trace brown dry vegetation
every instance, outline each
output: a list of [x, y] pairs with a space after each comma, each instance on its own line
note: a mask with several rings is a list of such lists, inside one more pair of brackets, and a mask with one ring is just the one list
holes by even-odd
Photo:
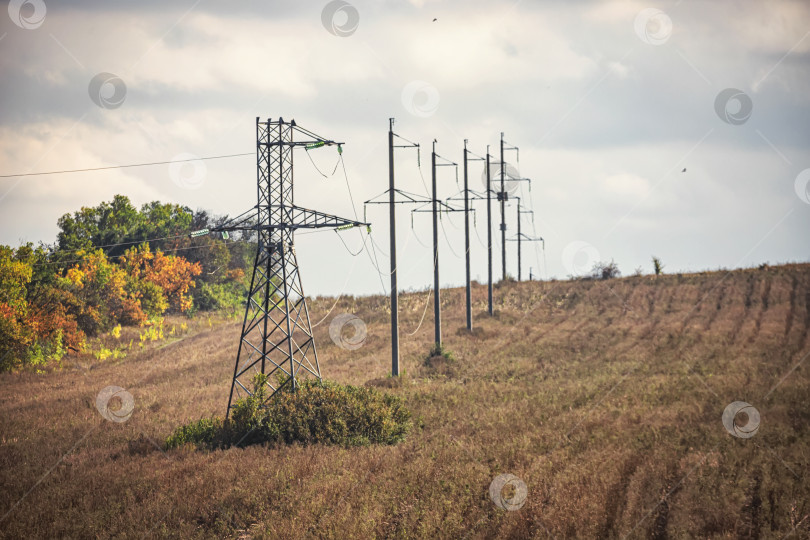
[[[810, 352], [810, 264], [737, 271], [582, 282], [510, 283], [496, 289], [496, 317], [484, 316], [486, 288], [474, 288], [476, 334], [463, 332], [463, 289], [443, 290], [445, 343], [457, 359], [451, 370], [422, 367], [433, 333], [430, 313], [417, 335], [409, 336], [422, 314], [426, 295], [415, 293], [401, 297], [404, 376], [400, 384], [385, 384], [390, 367], [387, 302], [379, 297], [342, 299], [331, 316], [315, 329], [323, 375], [343, 383], [369, 383], [402, 396], [419, 421], [404, 444], [358, 448], [282, 446], [208, 452], [186, 448], [163, 453], [157, 446], [177, 425], [225, 410], [239, 324], [204, 325], [171, 346], [134, 353], [124, 360], [45, 374], [3, 374], [0, 378], [1, 534], [5, 537], [115, 537], [540, 538], [758, 538], [810, 538], [810, 483], [806, 478], [810, 456], [808, 362], [801, 363]], [[356, 351], [341, 350], [328, 339], [328, 321], [338, 312], [354, 312], [369, 325], [367, 345]], [[106, 385], [123, 386], [135, 396], [136, 410], [126, 423], [104, 421], [95, 408], [95, 395]], [[733, 438], [719, 421], [727, 403], [746, 400], [761, 411], [761, 428], [752, 439]], [[499, 510], [488, 497], [489, 483], [501, 472], [517, 475], [529, 487], [526, 505], [514, 512]], [[310, 305], [314, 322], [324, 317], [334, 300], [320, 299]]]

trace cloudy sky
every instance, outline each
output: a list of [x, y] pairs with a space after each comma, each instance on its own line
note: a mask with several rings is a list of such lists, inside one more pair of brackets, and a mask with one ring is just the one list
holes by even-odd
[[[522, 276], [559, 277], [585, 272], [596, 260], [614, 260], [626, 276], [639, 267], [650, 273], [652, 254], [661, 258], [668, 273], [810, 260], [810, 6], [804, 1], [631, 2], [449, 1], [245, 1], [240, 2], [128, 0], [12, 1], [0, 16], [0, 174], [5, 175], [249, 153], [255, 151], [255, 118], [286, 118], [324, 136], [346, 142], [344, 155], [349, 185], [362, 219], [362, 203], [387, 189], [387, 118], [396, 117], [395, 132], [422, 145], [420, 173], [414, 151], [399, 149], [396, 155], [398, 188], [423, 194], [430, 181], [430, 145], [435, 138], [439, 154], [460, 164], [465, 137], [472, 153], [497, 155], [500, 133], [521, 151], [505, 157], [532, 185], [521, 183], [515, 194], [533, 214], [522, 214], [523, 232], [546, 241], [524, 244]], [[157, 199], [235, 216], [255, 203], [255, 157], [242, 157], [71, 174], [0, 178], [0, 243], [54, 242], [59, 215], [126, 193], [137, 205]], [[366, 254], [350, 255], [362, 246], [358, 231], [342, 232], [348, 250], [331, 231], [297, 236], [296, 245], [308, 294], [381, 293], [387, 285]], [[341, 168], [331, 177], [338, 155], [333, 147], [309, 153], [325, 179], [303, 154], [296, 158], [296, 203], [351, 218], [355, 214]], [[412, 213], [404, 206], [397, 210], [401, 287], [422, 289], [431, 283], [429, 213]], [[442, 218], [441, 283], [463, 284], [463, 218], [453, 213]], [[485, 281], [486, 208], [479, 203], [472, 243], [473, 277]], [[388, 268], [387, 209], [380, 205], [368, 209], [380, 267]], [[453, 167], [439, 168], [439, 196], [445, 199], [458, 191]], [[470, 185], [480, 190], [483, 167], [479, 160], [470, 164]], [[507, 209], [508, 237], [517, 232], [515, 199]], [[508, 242], [507, 271], [517, 274], [516, 243]], [[500, 235], [496, 228], [496, 275], [500, 279]]]

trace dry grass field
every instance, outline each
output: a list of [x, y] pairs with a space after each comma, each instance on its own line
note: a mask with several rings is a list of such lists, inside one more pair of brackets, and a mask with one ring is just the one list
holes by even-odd
[[[177, 425], [225, 411], [240, 324], [197, 320], [180, 339], [155, 343], [121, 360], [67, 360], [62, 371], [0, 375], [0, 536], [7, 538], [121, 538], [144, 537], [213, 538], [810, 538], [810, 359], [810, 264], [684, 275], [642, 276], [610, 280], [507, 283], [496, 288], [496, 315], [485, 316], [486, 287], [474, 287], [474, 334], [464, 329], [463, 289], [443, 290], [444, 340], [457, 362], [428, 368], [422, 362], [433, 341], [432, 308], [418, 332], [412, 335], [425, 307], [426, 293], [403, 294], [401, 301], [404, 376], [396, 382], [385, 378], [390, 370], [387, 300], [380, 297], [344, 298], [315, 330], [323, 376], [344, 383], [373, 384], [403, 397], [416, 422], [406, 441], [397, 445], [350, 448], [314, 446], [249, 447], [210, 452], [186, 447], [166, 452], [159, 447]], [[358, 351], [344, 350], [331, 343], [328, 322], [342, 312], [354, 313], [368, 324], [368, 340]], [[123, 387], [134, 396], [134, 414], [122, 424], [105, 420], [95, 408], [96, 394], [109, 384]], [[725, 407], [733, 401], [747, 401], [761, 413], [760, 430], [751, 438], [732, 437], [720, 421]], [[490, 482], [504, 472], [515, 475], [527, 485], [526, 503], [516, 511], [501, 510], [489, 497]], [[335, 299], [322, 298], [311, 303], [313, 322], [324, 318]]]

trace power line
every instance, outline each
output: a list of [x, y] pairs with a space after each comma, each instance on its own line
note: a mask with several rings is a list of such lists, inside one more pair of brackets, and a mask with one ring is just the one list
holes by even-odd
[[349, 254], [353, 257], [355, 257], [361, 254], [364, 250], [364, 246], [360, 248], [357, 252], [352, 252], [351, 250], [343, 239], [338, 231], [335, 231], [343, 245], [346, 249]]
[[142, 239], [143, 240], [138, 240], [95, 246], [95, 245], [82, 248], [67, 250], [58, 249], [51, 254], [58, 254], [73, 253], [90, 249], [102, 249], [134, 244], [140, 244], [148, 242], [172, 239], [184, 237], [189, 237], [189, 233], [163, 237]]
[[[533, 238], [538, 238], [534, 216], [534, 208], [533, 199], [530, 194], [528, 197], [530, 209], [532, 215], [532, 219], [531, 221]], [[546, 279], [548, 279], [548, 275], [546, 263], [545, 246], [543, 241], [543, 270]], [[539, 269], [540, 266], [540, 262], [537, 244], [535, 242], [534, 246], [535, 258]], [[521, 195], [525, 198], [525, 193], [523, 190], [523, 184], [520, 185]], [[530, 185], [529, 183], [529, 192], [531, 192]]]
[[163, 165], [175, 163], [219, 159], [255, 155], [251, 152], [245, 153], [225, 155], [193, 158], [177, 160], [121, 165], [108, 166], [104, 167], [89, 168], [69, 170], [64, 170], [30, 173], [0, 175], [0, 178], [8, 178], [60, 174], [95, 171], [102, 170], [118, 169], [157, 165]]
[[305, 148], [305, 152], [310, 161], [315, 169], [323, 178], [328, 178], [334, 175], [340, 162], [342, 159], [342, 153], [340, 150], [338, 162], [337, 161], [333, 169], [332, 174], [328, 175], [321, 171], [321, 170], [314, 161], [312, 157], [309, 152], [309, 149]]
[[429, 305], [429, 301], [431, 297], [432, 289], [428, 288], [428, 292], [425, 303], [425, 307], [422, 316], [418, 325], [414, 331], [405, 335], [411, 336], [415, 335], [421, 327], [426, 315], [427, 309]]
[[332, 306], [324, 316], [323, 318], [316, 323], [312, 325], [312, 329], [318, 326], [326, 320], [335, 308], [340, 300], [343, 296], [350, 280], [356, 269], [357, 260], [355, 259], [350, 272], [345, 281], [342, 289], [339, 295], [335, 299], [335, 301]]
[[[217, 243], [215, 244], [211, 244], [204, 246], [188, 246], [179, 248], [164, 250], [157, 250], [163, 253], [175, 252], [192, 249], [210, 249], [221, 244]], [[65, 264], [83, 261], [89, 259], [93, 254], [77, 259], [62, 261], [52, 261], [40, 263], [36, 263], [31, 266], [39, 266], [59, 264]], [[225, 243], [226, 246], [231, 246], [240, 243], [247, 242], [247, 240], [234, 240], [231, 242]], [[108, 260], [116, 259], [127, 256], [127, 254], [123, 254], [107, 257]], [[104, 254], [106, 258], [106, 253], [104, 253]]]
[[452, 254], [457, 258], [460, 259], [463, 258], [455, 252], [452, 247], [452, 243], [450, 241], [448, 237], [442, 220], [439, 220], [440, 227], [447, 244], [447, 246]]
[[[371, 242], [372, 251], [369, 251], [366, 241], [366, 237], [360, 232], [362, 247], [358, 253], [365, 251], [372, 266], [377, 271], [384, 294], [386, 291], [384, 283], [382, 279], [383, 274], [380, 270], [376, 251], [374, 247], [372, 234], [370, 228], [367, 231], [367, 235]], [[339, 162], [342, 167], [343, 173], [353, 212], [356, 220], [359, 220], [357, 209], [348, 177], [346, 166], [342, 156], [342, 152], [339, 151]], [[345, 242], [343, 243], [347, 250], [351, 255], [351, 252]]]

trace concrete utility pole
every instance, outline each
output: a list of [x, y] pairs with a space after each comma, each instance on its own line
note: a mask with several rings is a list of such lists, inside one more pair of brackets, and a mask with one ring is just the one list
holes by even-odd
[[464, 146], [463, 176], [464, 180], [464, 205], [465, 227], [465, 259], [466, 281], [465, 293], [466, 301], [466, 320], [467, 328], [470, 332], [472, 328], [471, 301], [471, 279], [470, 256], [469, 205], [468, 166], [468, 160], [467, 139], [464, 139]]
[[392, 353], [392, 376], [399, 376], [399, 343], [398, 320], [398, 294], [396, 248], [395, 190], [394, 161], [394, 135], [393, 130], [394, 118], [390, 118], [388, 139], [389, 145], [389, 217], [390, 239], [390, 259], [391, 287], [390, 291], [391, 305], [391, 331]]
[[[437, 154], [435, 150], [437, 142], [434, 138], [431, 159], [432, 193], [430, 213], [432, 214], [433, 236], [434, 305], [434, 341], [436, 345], [441, 346], [441, 314], [440, 293], [439, 270], [439, 248], [438, 227], [439, 213], [443, 208], [446, 212], [461, 211], [460, 209], [454, 208], [438, 199], [437, 192], [437, 168], [444, 166], [454, 166], [457, 170], [458, 164], [447, 159]], [[412, 212], [427, 212], [419, 208], [412, 210]], [[437, 163], [437, 158], [443, 160], [445, 163]]]
[[518, 266], [517, 279], [519, 283], [521, 280], [521, 221], [520, 216], [521, 212], [520, 207], [520, 199], [518, 196], [517, 201], [517, 227], [518, 249]]
[[[393, 132], [394, 118], [389, 118], [388, 144], [389, 172], [389, 189], [370, 200], [364, 201], [364, 217], [367, 204], [389, 204], [390, 250], [390, 260], [391, 288], [390, 292], [391, 308], [391, 340], [392, 376], [398, 376], [400, 372], [399, 367], [398, 299], [396, 231], [395, 204], [425, 204], [428, 200], [395, 188], [394, 159], [394, 148], [416, 148], [418, 160], [419, 145], [407, 140]], [[395, 138], [401, 139], [409, 144], [395, 145]], [[387, 200], [376, 200], [388, 193]], [[398, 193], [403, 200], [395, 200]]]
[[[457, 211], [461, 209], [454, 208], [438, 199], [437, 190], [437, 167], [448, 166], [456, 167], [456, 179], [458, 178], [457, 174], [458, 164], [447, 159], [441, 156], [436, 153], [436, 146], [437, 142], [434, 138], [431, 158], [432, 184], [432, 192], [431, 207], [433, 231], [433, 259], [434, 281], [434, 341], [437, 346], [441, 347], [441, 313], [440, 294], [439, 267], [439, 249], [438, 226], [439, 213], [443, 207], [446, 212]], [[443, 160], [443, 163], [437, 163], [437, 158]], [[418, 212], [421, 210], [417, 209], [412, 212]]]
[[437, 190], [436, 167], [436, 141], [434, 138], [431, 157], [432, 183], [432, 217], [433, 239], [433, 259], [434, 281], [434, 341], [438, 348], [441, 346], [441, 317], [440, 294], [439, 271], [438, 237]]
[[486, 164], [486, 173], [487, 183], [486, 187], [487, 205], [487, 237], [488, 241], [487, 245], [488, 259], [488, 313], [491, 317], [493, 314], [493, 271], [492, 248], [492, 224], [491, 195], [492, 191], [491, 186], [491, 175], [489, 145], [487, 145]]
[[500, 190], [498, 197], [500, 204], [501, 225], [500, 226], [501, 233], [502, 261], [502, 280], [506, 280], [507, 276], [506, 265], [506, 234], [505, 211], [505, 204], [507, 196], [505, 189], [505, 173], [504, 150], [504, 133], [501, 131], [500, 146]]
[[[468, 140], [464, 139], [463, 162], [464, 185], [463, 192], [465, 223], [465, 258], [466, 280], [465, 288], [466, 298], [466, 322], [468, 331], [472, 330], [471, 284], [470, 239], [470, 229], [469, 216], [471, 209], [471, 200], [483, 200], [485, 196], [469, 189], [468, 169], [470, 160], [477, 161], [486, 161], [486, 159], [469, 151], [467, 147]], [[450, 201], [459, 199], [451, 197], [446, 200]], [[472, 191], [473, 196], [469, 196]], [[471, 153], [474, 157], [470, 158]]]
[[[516, 241], [518, 250], [518, 263], [517, 280], [522, 281], [522, 259], [521, 246], [523, 241], [531, 241], [529, 242], [538, 241], [544, 243], [543, 238], [532, 238], [522, 233], [521, 226], [521, 214], [532, 214], [532, 219], [534, 219], [534, 212], [531, 210], [521, 210], [521, 197], [514, 197], [517, 201], [517, 235], [513, 238], [507, 239], [510, 241]], [[532, 279], [531, 268], [530, 269], [530, 280]]]
[[[517, 159], [519, 163], [519, 148], [515, 146], [505, 146], [504, 133], [501, 131], [500, 146], [500, 191], [498, 194], [498, 200], [500, 201], [501, 221], [502, 259], [502, 279], [507, 279], [506, 262], [506, 230], [507, 228], [505, 220], [505, 205], [508, 198], [508, 194], [505, 189], [506, 166], [504, 152], [506, 150], [513, 150], [517, 152]], [[510, 182], [523, 181], [528, 181], [528, 179], [518, 178], [510, 175]]]

